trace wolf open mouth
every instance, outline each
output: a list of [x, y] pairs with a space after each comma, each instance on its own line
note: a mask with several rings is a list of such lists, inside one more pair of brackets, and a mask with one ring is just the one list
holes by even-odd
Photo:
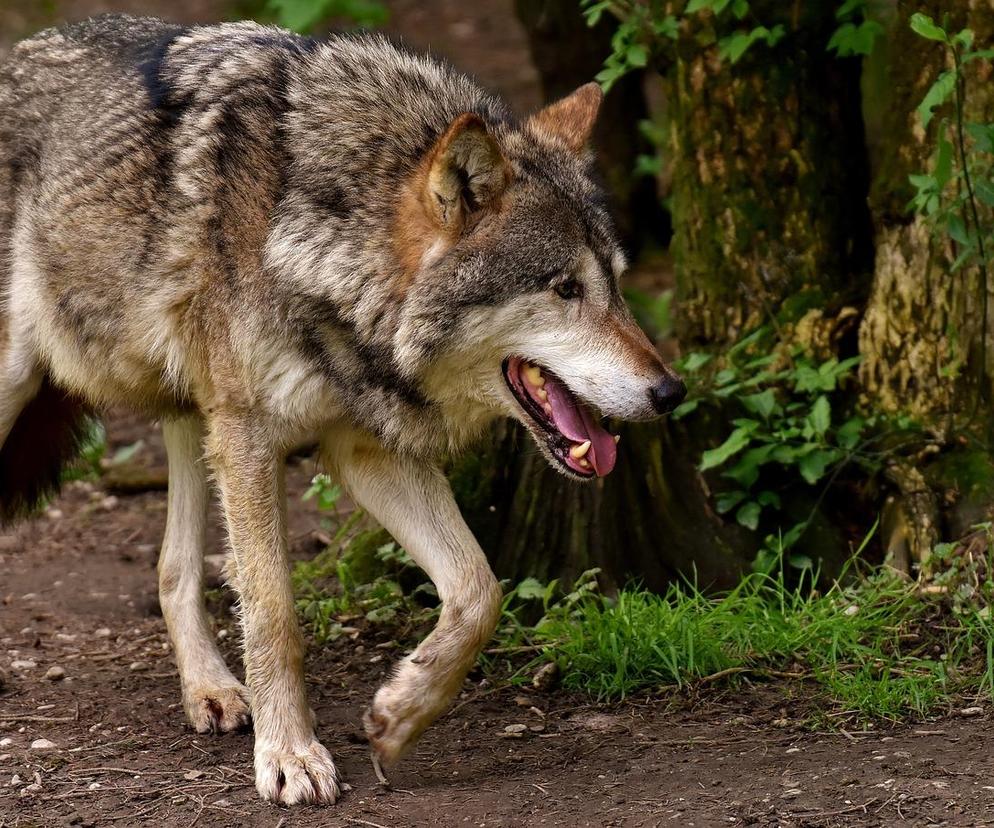
[[592, 413], [567, 387], [563, 381], [550, 371], [519, 357], [508, 357], [502, 365], [506, 383], [520, 405], [546, 436], [551, 453], [569, 472], [582, 477], [605, 476], [613, 469], [616, 460], [617, 438], [601, 427]]

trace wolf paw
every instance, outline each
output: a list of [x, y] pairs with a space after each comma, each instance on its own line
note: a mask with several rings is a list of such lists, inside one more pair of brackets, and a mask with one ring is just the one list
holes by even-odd
[[255, 754], [256, 789], [264, 799], [286, 805], [326, 803], [333, 804], [341, 794], [338, 773], [328, 750], [314, 738], [307, 744], [287, 748], [263, 743], [256, 745]]
[[248, 689], [239, 683], [231, 686], [197, 688], [184, 697], [184, 706], [189, 720], [197, 733], [224, 733], [247, 728], [251, 722], [250, 698]]
[[420, 735], [436, 717], [437, 711], [423, 708], [387, 686], [379, 691], [362, 719], [373, 755], [374, 767], [378, 768], [377, 775], [382, 776], [380, 766], [388, 769], [413, 747]]

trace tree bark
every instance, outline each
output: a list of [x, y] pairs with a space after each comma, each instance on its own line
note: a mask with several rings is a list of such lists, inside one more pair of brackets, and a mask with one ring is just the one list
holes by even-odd
[[728, 344], [778, 311], [786, 298], [810, 290], [819, 306], [859, 300], [860, 281], [853, 276], [871, 268], [870, 227], [865, 203], [866, 171], [862, 121], [859, 105], [859, 61], [838, 59], [825, 50], [836, 24], [833, 3], [752, 2], [754, 18], [771, 29], [779, 23], [787, 32], [776, 46], [755, 43], [737, 64], [719, 60], [715, 46], [699, 47], [728, 32], [714, 29], [714, 17], [693, 16], [687, 20], [666, 78], [670, 120], [668, 150], [673, 170], [673, 249], [678, 278], [679, 332], [684, 348]]
[[[916, 108], [939, 73], [949, 65], [942, 44], [926, 41], [911, 31], [908, 22], [913, 12], [922, 11], [941, 21], [946, 14], [953, 32], [967, 25], [974, 29], [979, 44], [990, 44], [994, 33], [994, 6], [968, 0], [926, 2], [899, 0], [883, 20], [887, 29], [869, 63], [867, 75], [876, 100], [875, 117], [869, 118], [873, 172], [870, 200], [876, 232], [876, 259], [873, 286], [858, 338], [862, 355], [861, 376], [869, 403], [883, 411], [907, 413], [942, 431], [961, 415], [990, 402], [994, 360], [994, 337], [987, 337], [987, 355], [981, 353], [982, 332], [992, 324], [982, 316], [983, 303], [976, 269], [950, 272], [958, 251], [941, 228], [934, 232], [923, 217], [909, 215], [908, 204], [914, 192], [908, 176], [927, 171], [936, 143], [936, 135], [949, 108], [935, 117], [927, 130], [923, 130]], [[990, 61], [977, 61], [968, 68], [966, 121], [994, 122], [994, 93]], [[992, 412], [988, 403], [982, 417], [989, 418]]]
[[[896, 1], [879, 19], [886, 31], [867, 63], [866, 85], [875, 109], [867, 111], [868, 136], [873, 174], [869, 201], [874, 220], [876, 257], [873, 285], [859, 333], [860, 374], [867, 405], [876, 410], [910, 415], [934, 435], [936, 454], [892, 461], [886, 473], [893, 487], [882, 514], [882, 533], [889, 562], [908, 573], [917, 565], [927, 577], [930, 551], [939, 539], [964, 537], [973, 525], [994, 515], [994, 470], [986, 447], [994, 433], [994, 408], [991, 403], [994, 378], [994, 338], [990, 319], [984, 319], [983, 291], [977, 268], [950, 269], [959, 252], [943, 228], [935, 228], [920, 216], [912, 216], [907, 206], [914, 192], [908, 176], [930, 170], [938, 131], [953, 113], [947, 105], [925, 130], [915, 109], [941, 71], [952, 67], [942, 44], [924, 40], [909, 29], [911, 14], [924, 11], [953, 32], [969, 25], [982, 48], [994, 42], [994, 6], [970, 0]], [[978, 61], [968, 66], [965, 121], [994, 122], [994, 95], [990, 61]], [[954, 432], [971, 433], [981, 441], [953, 440]]]

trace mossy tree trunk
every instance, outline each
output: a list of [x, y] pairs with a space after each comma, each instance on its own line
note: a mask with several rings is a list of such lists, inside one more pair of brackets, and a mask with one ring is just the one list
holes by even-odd
[[832, 3], [785, 3], [773, 1], [751, 3], [755, 18], [769, 28], [782, 24], [787, 33], [775, 47], [755, 43], [737, 64], [719, 60], [715, 47], [698, 47], [724, 34], [713, 30], [714, 18], [694, 17], [684, 25], [694, 27], [678, 40], [675, 60], [666, 70], [670, 127], [668, 149], [673, 172], [673, 250], [678, 280], [679, 330], [684, 349], [732, 342], [779, 311], [784, 300], [806, 290], [818, 291], [831, 305], [859, 299], [861, 280], [853, 276], [870, 268], [870, 228], [865, 202], [866, 170], [859, 96], [859, 61], [838, 59], [825, 50], [836, 24]]
[[[717, 61], [715, 46], [699, 48], [697, 32], [686, 32], [674, 61], [660, 70], [669, 102], [673, 186], [672, 201], [682, 333], [694, 347], [724, 345], [802, 288], [818, 285], [841, 296], [849, 292], [868, 243], [857, 64], [837, 66], [824, 54], [833, 21], [831, 10], [815, 19], [793, 21], [785, 38], [772, 54], [756, 45], [756, 56], [732, 67]], [[599, 566], [613, 586], [635, 577], [650, 588], [661, 588], [678, 574], [695, 576], [702, 586], [727, 587], [736, 581], [756, 552], [756, 538], [714, 513], [707, 483], [696, 468], [702, 449], [723, 439], [727, 427], [720, 413], [698, 413], [692, 419], [612, 427], [622, 434], [618, 463], [610, 477], [581, 487], [551, 470], [516, 427], [502, 427], [492, 452], [469, 461], [454, 471], [455, 490], [501, 577], [572, 578], [588, 567]], [[632, 132], [635, 122], [630, 111], [604, 119], [604, 129]], [[558, 18], [549, 9], [575, 14], [575, 0], [548, 1], [544, 26]], [[543, 74], [563, 69], [546, 55], [535, 55]], [[761, 10], [777, 23], [782, 16], [772, 1]], [[547, 90], [552, 98], [565, 87], [549, 80]], [[597, 65], [608, 53], [606, 39], [597, 56]], [[571, 21], [569, 37], [580, 36]], [[567, 86], [589, 79], [572, 78]]]
[[[876, 259], [872, 289], [858, 337], [862, 360], [860, 371], [867, 404], [877, 410], [911, 415], [934, 435], [939, 461], [925, 464], [923, 455], [893, 463], [887, 473], [895, 490], [884, 507], [884, 540], [891, 563], [906, 571], [925, 562], [936, 540], [964, 535], [973, 523], [991, 517], [994, 500], [994, 474], [987, 451], [976, 447], [990, 441], [994, 424], [991, 387], [994, 382], [994, 335], [990, 335], [992, 319], [984, 319], [983, 291], [977, 267], [951, 270], [959, 251], [944, 228], [935, 228], [925, 218], [909, 215], [908, 204], [915, 192], [908, 177], [931, 170], [938, 131], [947, 129], [942, 121], [955, 116], [951, 106], [939, 111], [926, 130], [915, 110], [938, 75], [952, 66], [941, 44], [922, 39], [909, 28], [911, 14], [922, 11], [940, 22], [946, 17], [950, 32], [969, 25], [981, 47], [994, 43], [994, 5], [966, 0], [896, 0], [881, 19], [885, 30], [866, 66], [867, 99], [875, 103], [866, 113], [873, 174], [869, 201], [874, 220]], [[994, 88], [990, 61], [978, 61], [968, 66], [965, 121], [994, 122]]]

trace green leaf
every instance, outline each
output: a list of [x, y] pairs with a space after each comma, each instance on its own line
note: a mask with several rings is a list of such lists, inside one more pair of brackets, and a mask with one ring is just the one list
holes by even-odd
[[686, 373], [694, 373], [711, 361], [713, 355], [701, 352], [692, 352], [685, 357], [680, 365], [680, 369]]
[[715, 500], [716, 510], [719, 514], [724, 514], [730, 511], [746, 497], [747, 493], [743, 491], [733, 491], [731, 492], [724, 492], [717, 495]]
[[864, 428], [866, 424], [864, 419], [858, 416], [849, 419], [839, 427], [836, 433], [836, 438], [839, 446], [847, 450], [852, 450], [859, 442]]
[[757, 529], [762, 508], [758, 502], [750, 501], [741, 506], [736, 513], [736, 519], [739, 524], [752, 531]]
[[724, 477], [734, 480], [743, 488], [748, 490], [755, 484], [758, 479], [761, 466], [770, 461], [773, 452], [775, 448], [774, 444], [769, 443], [750, 449], [745, 452], [734, 466], [723, 473]]
[[987, 153], [994, 151], [994, 124], [987, 124], [969, 123], [965, 125], [965, 130], [973, 140], [975, 149]]
[[941, 73], [930, 88], [917, 108], [918, 113], [924, 128], [928, 126], [934, 114], [934, 110], [946, 102], [954, 90], [956, 79], [956, 74], [954, 70], [948, 70]]
[[823, 395], [819, 396], [811, 410], [810, 421], [815, 432], [819, 436], [823, 436], [828, 429], [831, 423], [831, 410], [829, 401], [827, 397]]
[[922, 13], [914, 13], [910, 19], [910, 27], [918, 35], [927, 39], [944, 43], [948, 42], [948, 36], [945, 30], [939, 26], [935, 24], [931, 17]]
[[700, 403], [700, 398], [695, 398], [682, 403], [671, 413], [670, 417], [673, 419], [680, 419], [696, 410]]
[[861, 10], [865, 7], [867, 0], [845, 0], [845, 1], [836, 12], [836, 18], [841, 20], [846, 18], [856, 11]]
[[839, 57], [846, 57], [856, 55], [867, 56], [871, 54], [877, 36], [883, 34], [884, 30], [880, 24], [871, 20], [865, 20], [858, 24], [848, 22], [841, 25], [833, 34], [829, 41], [827, 48], [831, 51], [835, 51]]
[[770, 506], [779, 509], [781, 506], [781, 501], [779, 495], [776, 493], [768, 490], [764, 490], [757, 496], [757, 502], [764, 506]]
[[825, 474], [827, 467], [838, 458], [837, 452], [829, 449], [818, 449], [807, 454], [801, 458], [798, 464], [798, 470], [805, 481], [812, 485], [818, 482]]
[[546, 587], [539, 581], [531, 576], [522, 580], [514, 590], [517, 597], [522, 600], [540, 599], [544, 597], [546, 592]]
[[994, 184], [984, 180], [978, 180], [974, 182], [975, 190], [978, 199], [988, 207], [994, 207]]
[[648, 52], [645, 46], [636, 43], [629, 45], [625, 54], [626, 63], [631, 67], [642, 68], [646, 66], [648, 62]]
[[952, 176], [953, 146], [944, 134], [939, 136], [937, 144], [935, 169], [934, 174], [937, 189], [941, 191], [945, 188]]
[[732, 12], [735, 17], [740, 20], [744, 18], [748, 13], [750, 8], [748, 0], [733, 0], [732, 7]]
[[740, 401], [747, 410], [760, 416], [764, 419], [768, 419], [773, 412], [778, 408], [774, 389], [768, 388], [762, 392], [741, 397]]
[[717, 448], [705, 451], [702, 456], [702, 461], [698, 469], [704, 471], [719, 466], [746, 447], [750, 443], [752, 429], [740, 427], [734, 430], [724, 442]]
[[656, 35], [674, 40], [678, 39], [679, 33], [679, 20], [673, 15], [668, 15], [661, 19], [653, 22], [653, 30]]

